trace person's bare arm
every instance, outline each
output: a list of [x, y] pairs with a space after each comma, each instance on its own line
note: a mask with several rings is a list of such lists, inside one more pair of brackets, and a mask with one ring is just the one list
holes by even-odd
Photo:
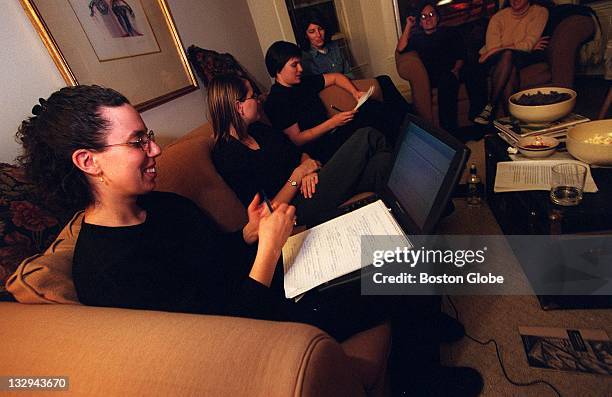
[[325, 87], [328, 87], [332, 85], [336, 85], [349, 93], [357, 101], [364, 93], [360, 91], [352, 82], [351, 80], [344, 75], [339, 73], [327, 73], [323, 75], [325, 82]]
[[318, 138], [332, 130], [349, 122], [353, 119], [356, 112], [354, 111], [344, 111], [336, 114], [318, 125], [306, 130], [300, 130], [298, 123], [296, 123], [285, 129], [283, 131], [296, 146], [301, 146]]
[[413, 16], [408, 16], [406, 19], [406, 24], [402, 34], [399, 39], [396, 47], [396, 51], [402, 53], [408, 45], [410, 39], [411, 31], [413, 27], [416, 23], [416, 18]]

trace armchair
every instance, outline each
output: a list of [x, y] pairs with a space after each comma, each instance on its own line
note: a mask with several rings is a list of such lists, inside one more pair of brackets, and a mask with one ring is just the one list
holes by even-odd
[[[545, 51], [546, 61], [531, 65], [520, 71], [520, 89], [541, 86], [573, 87], [576, 54], [580, 46], [592, 36], [595, 30], [594, 20], [590, 17], [581, 15], [572, 15], [565, 18], [557, 25], [552, 34], [549, 45]], [[427, 72], [416, 51], [409, 52], [395, 54], [396, 66], [399, 76], [406, 80], [410, 83], [413, 101], [417, 114], [439, 126], [437, 99], [437, 89], [431, 89]], [[465, 85], [461, 84], [458, 95], [458, 120], [459, 126], [466, 126], [471, 124], [468, 116], [469, 102]]]

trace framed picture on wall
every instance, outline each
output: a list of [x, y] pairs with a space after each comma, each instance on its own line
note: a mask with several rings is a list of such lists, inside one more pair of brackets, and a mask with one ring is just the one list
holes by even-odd
[[96, 84], [116, 89], [127, 97], [139, 111], [146, 110], [197, 89], [197, 83], [186, 57], [166, 0], [20, 0], [24, 8], [64, 79], [68, 85], [87, 84]]

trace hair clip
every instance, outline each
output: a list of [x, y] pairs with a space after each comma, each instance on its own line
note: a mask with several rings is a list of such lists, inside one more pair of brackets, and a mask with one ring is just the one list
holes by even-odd
[[47, 102], [45, 99], [41, 98], [39, 98], [39, 102], [40, 104], [35, 105], [32, 109], [32, 114], [36, 115], [37, 116], [41, 114], [42, 112], [46, 110], [47, 106]]

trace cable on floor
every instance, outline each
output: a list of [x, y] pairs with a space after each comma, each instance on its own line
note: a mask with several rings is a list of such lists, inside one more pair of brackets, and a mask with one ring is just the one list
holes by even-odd
[[[561, 393], [555, 386], [550, 383], [546, 381], [541, 379], [537, 379], [529, 382], [520, 382], [512, 380], [507, 373], [507, 372], [503, 363], [498, 344], [495, 339], [490, 339], [484, 342], [477, 339], [468, 334], [466, 329], [465, 335], [467, 338], [481, 345], [485, 346], [493, 343], [495, 348], [497, 357], [504, 376], [508, 382], [515, 386], [522, 387], [526, 387], [535, 385], [539, 384], [543, 384], [549, 387], [556, 393], [558, 397], [562, 397]], [[452, 308], [454, 312], [454, 316], [457, 321], [460, 321], [459, 314], [458, 310], [451, 298], [448, 294], [446, 297]]]

